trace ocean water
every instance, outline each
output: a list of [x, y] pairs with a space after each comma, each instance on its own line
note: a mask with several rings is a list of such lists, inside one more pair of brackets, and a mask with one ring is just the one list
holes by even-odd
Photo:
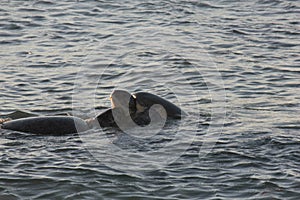
[[300, 93], [299, 22], [300, 2], [295, 0], [273, 0], [235, 1], [227, 0], [205, 1], [140, 1], [134, 0], [120, 1], [64, 0], [60, 1], [46, 0], [19, 1], [14, 0], [0, 1], [0, 114], [5, 114], [18, 110], [28, 111], [41, 115], [49, 115], [64, 112], [86, 119], [93, 117], [110, 107], [109, 95], [115, 87], [133, 92], [145, 91], [159, 95], [180, 106], [189, 116], [180, 121], [170, 121], [162, 128], [154, 130], [147, 127], [137, 132], [123, 133], [113, 129], [93, 129], [83, 133], [59, 137], [31, 135], [0, 129], [0, 200], [25, 199], [245, 199], [300, 199]]

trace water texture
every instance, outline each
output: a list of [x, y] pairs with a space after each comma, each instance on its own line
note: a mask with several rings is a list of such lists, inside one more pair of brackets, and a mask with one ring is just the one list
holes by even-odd
[[300, 199], [300, 73], [299, 42], [300, 29], [299, 22], [300, 2], [293, 0], [275, 0], [233, 1], [227, 0], [205, 1], [139, 1], [135, 0], [121, 1], [64, 0], [60, 1], [46, 0], [27, 1], [5, 0], [0, 2], [0, 114], [22, 110], [44, 115], [68, 112], [85, 119], [93, 117], [110, 106], [109, 95], [114, 88], [122, 88], [132, 92], [147, 91], [163, 97], [180, 106], [189, 116], [186, 120], [169, 122], [164, 129], [148, 138], [139, 138], [108, 129], [103, 130], [93, 129], [82, 134], [58, 137], [50, 136], [34, 136], [0, 129], [0, 199], [10, 200], [19, 199], [237, 199]]

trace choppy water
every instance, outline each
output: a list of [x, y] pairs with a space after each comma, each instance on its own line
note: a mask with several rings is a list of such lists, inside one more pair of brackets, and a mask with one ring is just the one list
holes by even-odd
[[170, 123], [160, 132], [149, 137], [143, 138], [117, 133], [111, 130], [91, 130], [84, 134], [59, 137], [34, 136], [1, 130], [0, 139], [0, 199], [221, 199], [299, 199], [300, 177], [300, 107], [299, 11], [300, 2], [292, 0], [279, 0], [231, 1], [227, 0], [205, 1], [153, 1], [145, 2], [132, 0], [124, 1], [47, 1], [1, 1], [0, 14], [0, 59], [1, 114], [19, 110], [31, 111], [40, 114], [51, 114], [59, 112], [71, 112], [75, 115], [84, 118], [92, 117], [110, 106], [108, 96], [114, 88], [123, 88], [132, 91], [147, 91], [160, 95], [181, 106], [189, 115], [188, 120]]

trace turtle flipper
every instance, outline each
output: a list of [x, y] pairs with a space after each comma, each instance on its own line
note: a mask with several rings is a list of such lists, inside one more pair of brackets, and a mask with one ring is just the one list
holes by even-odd
[[148, 108], [155, 104], [159, 104], [159, 105], [163, 106], [167, 113], [167, 115], [169, 118], [180, 119], [187, 115], [184, 111], [174, 104], [163, 98], [153, 94], [145, 92], [137, 92], [139, 93], [135, 93], [132, 95], [136, 98], [137, 106], [137, 107]]
[[23, 111], [17, 110], [17, 111], [4, 115], [0, 115], [0, 124], [2, 124], [9, 121], [17, 119], [26, 118], [30, 117], [37, 116], [37, 115], [30, 113], [25, 112]]
[[0, 118], [0, 125], [6, 122], [12, 120], [9, 118]]
[[10, 113], [6, 115], [0, 115], [0, 118], [3, 119], [8, 119], [6, 118], [13, 119], [17, 119], [31, 117], [37, 116], [36, 114], [28, 113], [23, 111], [17, 110], [17, 111]]

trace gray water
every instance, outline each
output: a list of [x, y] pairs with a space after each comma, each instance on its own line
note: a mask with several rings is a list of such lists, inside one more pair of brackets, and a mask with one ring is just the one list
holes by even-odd
[[122, 88], [131, 92], [146, 91], [159, 95], [178, 105], [189, 114], [185, 120], [168, 122], [159, 132], [141, 131], [141, 136], [122, 133], [111, 129], [93, 129], [84, 133], [59, 137], [29, 135], [0, 129], [0, 199], [198, 199], [300, 199], [300, 175], [300, 109], [299, 105], [300, 97], [299, 21], [300, 3], [295, 0], [275, 0], [233, 1], [227, 0], [205, 1], [86, 1], [82, 0], [74, 1], [16, 1], [6, 0], [0, 2], [0, 42], [1, 46], [0, 75], [1, 114], [22, 110], [44, 115], [68, 112], [85, 119], [93, 117], [110, 106], [109, 95], [114, 88]]

